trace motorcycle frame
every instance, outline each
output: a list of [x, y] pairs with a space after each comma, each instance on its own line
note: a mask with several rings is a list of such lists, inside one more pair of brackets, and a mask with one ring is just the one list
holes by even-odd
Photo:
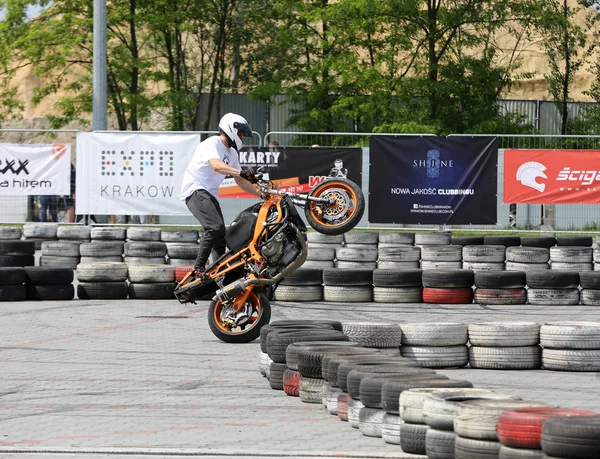
[[[176, 290], [176, 296], [181, 303], [191, 302], [195, 304], [194, 298], [190, 296], [196, 288], [206, 284], [211, 279], [218, 283], [217, 279], [222, 278], [236, 269], [244, 267], [249, 261], [253, 261], [259, 268], [258, 273], [252, 272], [246, 276], [242, 285], [238, 282], [223, 287], [221, 291], [226, 293], [228, 288], [232, 290], [244, 288], [236, 295], [231, 307], [237, 312], [241, 311], [251, 293], [258, 285], [252, 282], [258, 279], [260, 274], [267, 264], [267, 260], [263, 257], [259, 250], [264, 243], [263, 238], [268, 235], [268, 231], [282, 224], [291, 217], [283, 212], [282, 201], [284, 196], [289, 196], [294, 205], [305, 207], [308, 201], [320, 202], [329, 204], [331, 200], [312, 197], [306, 194], [298, 194], [276, 189], [270, 181], [263, 184], [261, 190], [264, 201], [259, 210], [256, 222], [262, 222], [262, 226], [256, 223], [251, 240], [242, 250], [234, 254], [215, 261], [206, 271], [203, 276], [187, 284], [186, 283], [193, 274], [193, 272], [188, 273], [179, 284]], [[274, 221], [267, 223], [268, 214], [274, 205], [277, 212], [277, 217]], [[184, 296], [183, 300], [179, 296]]]

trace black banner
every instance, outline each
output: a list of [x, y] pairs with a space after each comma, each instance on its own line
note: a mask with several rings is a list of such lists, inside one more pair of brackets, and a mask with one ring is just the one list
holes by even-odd
[[[313, 187], [330, 177], [344, 177], [362, 186], [362, 148], [298, 147], [266, 147], [262, 148], [248, 147], [239, 153], [240, 165], [244, 168], [250, 168], [257, 172], [257, 168], [262, 168], [262, 172], [268, 174], [268, 178], [278, 184], [278, 188], [297, 193], [309, 193]], [[252, 197], [240, 189], [232, 180], [225, 180], [220, 189], [219, 197]]]
[[497, 224], [497, 169], [498, 137], [468, 137], [372, 136], [370, 146], [370, 176], [369, 223], [427, 224]]

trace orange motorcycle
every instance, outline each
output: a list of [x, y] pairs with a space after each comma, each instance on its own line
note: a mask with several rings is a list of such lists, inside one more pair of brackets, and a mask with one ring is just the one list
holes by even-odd
[[342, 234], [355, 227], [362, 217], [365, 206], [363, 192], [354, 182], [343, 178], [329, 178], [317, 185], [307, 194], [299, 194], [279, 189], [272, 181], [264, 180], [262, 174], [256, 174], [257, 182], [262, 191], [262, 201], [240, 213], [227, 230], [226, 237], [228, 251], [209, 266], [203, 274], [188, 273], [173, 291], [180, 303], [189, 303], [201, 299], [212, 298], [208, 313], [209, 326], [214, 335], [223, 341], [233, 343], [249, 342], [259, 337], [261, 327], [269, 323], [271, 314], [270, 300], [276, 287], [286, 276], [290, 276], [305, 262], [307, 255], [306, 232], [307, 228], [294, 206], [303, 207], [308, 224], [320, 233], [331, 235]]

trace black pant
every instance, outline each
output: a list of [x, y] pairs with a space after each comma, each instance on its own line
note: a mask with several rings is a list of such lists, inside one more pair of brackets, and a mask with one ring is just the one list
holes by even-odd
[[204, 229], [204, 232], [200, 242], [199, 252], [194, 266], [203, 270], [213, 248], [218, 258], [225, 253], [226, 245], [225, 236], [226, 232], [223, 216], [219, 202], [207, 190], [196, 190], [191, 196], [186, 199], [186, 204], [188, 208]]

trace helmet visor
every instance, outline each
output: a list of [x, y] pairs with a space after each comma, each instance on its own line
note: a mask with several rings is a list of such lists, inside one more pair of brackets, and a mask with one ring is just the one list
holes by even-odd
[[238, 135], [240, 138], [247, 137], [252, 137], [252, 129], [250, 125], [248, 124], [243, 123], [235, 122], [233, 126], [238, 130]]

